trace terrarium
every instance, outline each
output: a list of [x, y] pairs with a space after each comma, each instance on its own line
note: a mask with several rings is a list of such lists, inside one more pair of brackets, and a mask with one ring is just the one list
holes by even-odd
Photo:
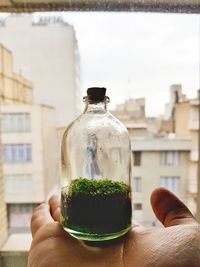
[[128, 232], [131, 226], [131, 190], [130, 186], [131, 168], [131, 153], [130, 142], [128, 132], [124, 125], [107, 110], [107, 105], [110, 99], [106, 95], [106, 89], [94, 87], [87, 90], [87, 96], [83, 98], [85, 105], [84, 112], [65, 130], [62, 140], [62, 160], [61, 203], [61, 224], [66, 231], [76, 238], [83, 240], [99, 241], [117, 238]]

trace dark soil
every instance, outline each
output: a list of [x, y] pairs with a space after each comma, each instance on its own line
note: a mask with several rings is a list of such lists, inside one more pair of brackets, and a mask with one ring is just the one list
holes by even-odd
[[[97, 193], [92, 192], [92, 194], [86, 192], [86, 195], [82, 192], [77, 192], [73, 195], [73, 190], [67, 193], [63, 191], [61, 200], [62, 206], [61, 211], [64, 218], [63, 224], [67, 227], [78, 231], [90, 233], [101, 234], [106, 234], [118, 232], [130, 226], [131, 222], [131, 201], [129, 197], [129, 191], [121, 193], [115, 193], [111, 192], [107, 194], [102, 195]], [[99, 189], [98, 187], [98, 192], [103, 192]], [[119, 181], [115, 184], [118, 186]], [[112, 182], [112, 186], [114, 187], [113, 183], [116, 182]], [[102, 181], [101, 184], [102, 187]]]

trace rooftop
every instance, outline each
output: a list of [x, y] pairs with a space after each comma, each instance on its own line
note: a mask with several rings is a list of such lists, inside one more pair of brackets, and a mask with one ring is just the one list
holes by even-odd
[[179, 151], [190, 151], [191, 149], [191, 141], [186, 139], [179, 139], [173, 138], [175, 139], [163, 138], [147, 138], [143, 137], [145, 138], [131, 138], [131, 144], [133, 148], [134, 151]]

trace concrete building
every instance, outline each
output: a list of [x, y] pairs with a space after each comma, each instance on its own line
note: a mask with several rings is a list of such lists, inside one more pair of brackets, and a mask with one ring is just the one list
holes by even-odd
[[55, 116], [55, 111], [53, 108], [45, 106], [27, 105], [3, 105], [0, 107], [1, 115], [1, 135], [3, 151], [3, 168], [4, 178], [5, 198], [8, 210], [8, 216], [10, 232], [28, 231], [30, 224], [30, 218], [34, 207], [39, 203], [46, 201], [49, 193], [51, 192], [58, 181], [58, 174], [56, 174], [56, 139]]
[[138, 122], [140, 123], [146, 121], [145, 112], [145, 98], [139, 98], [135, 99], [129, 99], [127, 100], [123, 103], [116, 106], [115, 110], [112, 111], [113, 115], [117, 117], [117, 118], [125, 123], [125, 124], [129, 122], [134, 120], [135, 123]]
[[0, 42], [4, 44], [7, 48], [11, 50], [15, 56], [14, 69], [16, 73], [22, 73], [25, 77], [33, 82], [34, 90], [33, 94], [34, 104], [43, 104], [55, 107], [56, 111], [56, 122], [59, 127], [65, 126], [76, 117], [79, 112], [80, 99], [79, 62], [79, 56], [76, 38], [74, 28], [63, 20], [62, 17], [48, 16], [39, 16], [14, 14], [7, 17], [0, 25]]
[[[27, 80], [19, 74], [16, 74], [13, 70], [13, 57], [11, 52], [7, 48], [0, 44], [0, 105], [7, 104], [20, 104], [25, 103], [32, 104], [32, 83]], [[5, 195], [4, 188], [5, 186], [3, 178], [2, 155], [1, 153], [0, 160], [0, 212], [1, 216], [0, 223], [0, 248], [5, 241], [7, 237], [7, 210], [5, 200]], [[1, 120], [0, 129], [0, 133], [2, 133], [2, 122]], [[0, 142], [2, 145], [2, 137], [0, 134]]]
[[158, 138], [153, 139], [147, 138], [142, 139], [132, 138], [131, 141], [133, 152], [132, 191], [133, 207], [133, 218], [138, 221], [147, 226], [157, 225], [157, 220], [152, 210], [150, 203], [150, 195], [155, 188], [162, 186], [168, 189], [178, 195], [182, 201], [188, 204], [189, 197], [188, 192], [188, 186], [189, 182], [188, 177], [188, 172], [189, 156], [191, 148], [191, 142], [187, 140], [176, 139]]
[[[7, 211], [5, 201], [5, 197], [3, 187], [4, 189], [3, 178], [2, 164], [0, 164], [0, 215], [1, 213], [0, 222], [0, 249], [6, 240], [8, 235], [7, 224]], [[2, 158], [0, 158], [0, 159], [2, 163]]]
[[186, 94], [185, 96], [182, 92], [182, 85], [180, 84], [172, 84], [170, 87], [169, 92], [170, 90], [170, 97], [169, 101], [165, 106], [165, 113], [164, 118], [165, 120], [169, 120], [173, 118], [174, 114], [174, 108], [175, 104], [179, 101], [183, 101], [186, 100]]
[[[149, 226], [158, 224], [150, 204], [150, 195], [155, 188], [162, 186], [172, 191], [176, 194], [187, 204], [190, 202], [190, 194], [188, 194], [189, 180], [188, 178], [189, 174], [190, 154], [193, 146], [191, 140], [179, 135], [179, 139], [172, 131], [175, 125], [171, 119], [165, 120], [164, 117], [152, 118], [146, 118], [145, 113], [145, 102], [144, 98], [136, 100], [130, 100], [118, 106], [112, 113], [120, 119], [122, 123], [126, 126], [130, 134], [131, 140], [133, 159], [132, 185], [133, 213], [133, 218], [145, 225]], [[180, 96], [182, 93], [180, 86], [175, 86], [170, 87], [172, 99], [174, 95], [174, 91], [178, 87]], [[173, 117], [175, 114], [175, 110], [174, 106], [176, 101], [173, 99], [173, 104], [171, 110]]]
[[24, 78], [21, 74], [19, 74], [15, 73], [13, 69], [13, 57], [11, 51], [10, 51], [4, 46], [0, 43], [0, 104], [19, 104], [21, 103], [26, 104], [31, 104], [32, 102], [32, 83]]
[[[15, 73], [13, 69], [13, 65], [15, 61], [11, 52], [4, 46], [0, 44], [0, 102], [1, 100], [0, 113], [1, 141], [3, 156], [3, 166], [4, 186], [1, 178], [0, 184], [1, 186], [0, 194], [4, 191], [4, 196], [7, 206], [7, 213], [9, 224], [9, 228], [11, 232], [16, 231], [23, 231], [28, 229], [30, 224], [30, 217], [34, 206], [46, 200], [48, 195], [57, 182], [58, 176], [56, 168], [57, 157], [56, 150], [56, 134], [55, 109], [48, 106], [33, 105], [32, 92], [32, 83], [20, 75]], [[0, 229], [6, 228], [5, 219], [3, 218], [0, 223], [4, 225]], [[5, 204], [2, 208], [2, 217], [5, 213]], [[0, 198], [2, 199], [3, 195]]]
[[121, 104], [117, 105], [115, 109], [110, 112], [121, 121], [125, 125], [129, 132], [130, 136], [135, 136], [142, 137], [147, 135], [147, 130], [148, 126], [147, 121], [145, 114], [145, 98], [139, 98], [135, 99], [130, 99]]
[[197, 183], [197, 179], [198, 161], [199, 157], [198, 152], [198, 142], [199, 120], [199, 101], [197, 96], [195, 99], [189, 99], [182, 101], [181, 101], [175, 105], [175, 132], [177, 137], [186, 139], [191, 140], [191, 147], [189, 167], [189, 176], [188, 178], [190, 182], [188, 188], [189, 194], [190, 192], [190, 197], [189, 206], [193, 213], [196, 213], [196, 205]]

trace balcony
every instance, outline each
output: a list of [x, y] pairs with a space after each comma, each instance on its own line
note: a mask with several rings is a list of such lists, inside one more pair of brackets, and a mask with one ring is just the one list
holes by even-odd
[[0, 267], [27, 267], [28, 251], [30, 247], [31, 241], [31, 235], [29, 234], [13, 234], [8, 237], [8, 238], [6, 242], [0, 251]]

